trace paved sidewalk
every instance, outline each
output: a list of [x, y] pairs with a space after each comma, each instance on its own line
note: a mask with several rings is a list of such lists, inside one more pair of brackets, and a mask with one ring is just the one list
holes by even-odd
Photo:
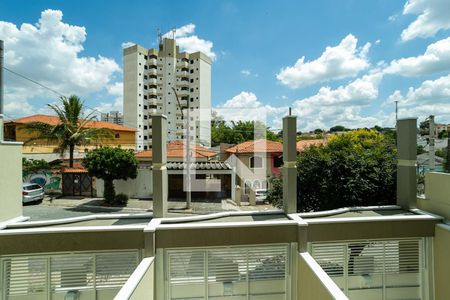
[[[70, 208], [82, 211], [101, 211], [134, 212], [151, 212], [153, 209], [153, 201], [144, 199], [129, 199], [127, 206], [111, 207], [105, 204], [103, 198], [55, 198], [57, 199], [45, 198], [41, 205], [51, 207]], [[219, 203], [192, 202], [191, 210], [185, 210], [186, 204], [184, 201], [169, 201], [168, 206], [170, 212], [184, 214], [203, 214], [227, 211], [265, 211], [275, 209], [270, 205], [264, 204], [253, 206], [247, 205], [237, 206], [230, 200], [223, 200]]]

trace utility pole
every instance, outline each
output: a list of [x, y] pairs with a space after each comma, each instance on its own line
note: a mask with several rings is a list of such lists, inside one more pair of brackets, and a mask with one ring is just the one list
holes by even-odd
[[4, 141], [4, 131], [3, 127], [4, 117], [4, 89], [3, 78], [4, 72], [3, 68], [4, 62], [4, 44], [3, 40], [0, 40], [0, 143]]
[[396, 119], [396, 123], [397, 125], [398, 117], [398, 100], [395, 100], [395, 111]]
[[[190, 209], [191, 207], [191, 174], [190, 170], [191, 166], [191, 154], [192, 156], [191, 148], [190, 127], [190, 112], [189, 101], [187, 101], [187, 115], [186, 113], [187, 120], [185, 123], [187, 127], [186, 129], [187, 141], [187, 146], [186, 144], [187, 150], [187, 156], [186, 160], [187, 164], [186, 169], [187, 181], [186, 202], [186, 209]], [[183, 119], [185, 119], [184, 117], [183, 108], [179, 100], [178, 95], [175, 88], [173, 86], [172, 88], [174, 93], [179, 107], [182, 115]]]
[[430, 115], [429, 118], [429, 165], [430, 171], [434, 171], [435, 169], [435, 124], [434, 115]]

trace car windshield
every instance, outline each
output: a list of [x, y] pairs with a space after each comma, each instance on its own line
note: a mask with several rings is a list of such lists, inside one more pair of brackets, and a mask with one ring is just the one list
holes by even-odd
[[23, 187], [23, 189], [27, 191], [32, 190], [40, 189], [42, 187], [36, 184], [32, 184], [34, 185], [28, 185]]

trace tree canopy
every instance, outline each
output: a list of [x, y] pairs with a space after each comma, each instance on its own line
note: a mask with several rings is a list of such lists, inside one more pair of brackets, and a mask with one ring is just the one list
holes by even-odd
[[326, 145], [313, 146], [300, 153], [297, 160], [298, 180], [298, 211], [315, 211], [332, 209], [343, 207], [365, 205], [377, 205], [394, 204], [396, 195], [395, 191], [396, 185], [396, 150], [392, 140], [373, 130], [358, 130], [331, 137]]
[[137, 170], [138, 162], [132, 150], [130, 149], [126, 150], [121, 148], [103, 147], [87, 153], [87, 154], [83, 161], [83, 164], [88, 171], [90, 176], [94, 176], [104, 180], [104, 198], [109, 203], [114, 203], [115, 197], [115, 192], [113, 180], [119, 179], [126, 180], [130, 178], [133, 179], [137, 177]]
[[255, 127], [262, 126], [259, 128], [265, 128], [266, 132], [266, 139], [276, 141], [280, 138], [277, 134], [270, 130], [270, 127], [265, 126], [264, 124], [258, 121], [240, 121], [227, 123], [223, 118], [215, 114], [211, 122], [211, 135], [212, 145], [215, 146], [219, 145], [220, 143], [237, 144], [246, 141], [250, 140], [254, 140], [254, 133]]

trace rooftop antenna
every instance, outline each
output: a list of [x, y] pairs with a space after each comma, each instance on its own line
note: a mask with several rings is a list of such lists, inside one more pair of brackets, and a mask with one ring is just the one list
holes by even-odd
[[175, 39], [176, 33], [176, 28], [174, 28], [170, 31], [172, 31], [172, 38]]
[[162, 43], [162, 35], [160, 30], [158, 27], [157, 32], [158, 44], [161, 45]]

